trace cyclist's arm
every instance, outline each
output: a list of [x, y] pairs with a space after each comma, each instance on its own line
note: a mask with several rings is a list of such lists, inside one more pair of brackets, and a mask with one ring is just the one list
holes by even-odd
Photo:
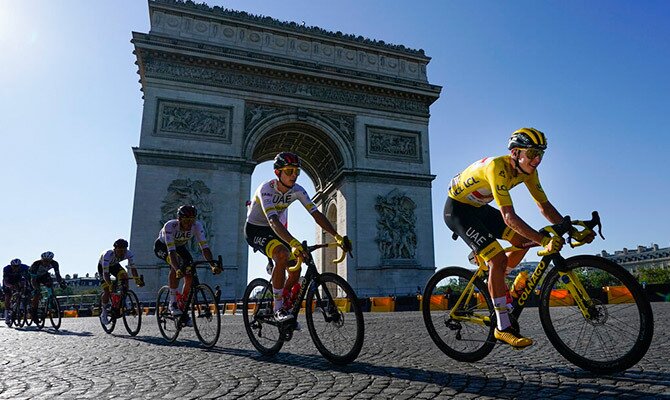
[[57, 280], [59, 283], [64, 281], [60, 274], [58, 262], [54, 261], [52, 261], [52, 264]]
[[335, 229], [332, 225], [330, 221], [326, 218], [324, 214], [317, 210], [314, 210], [311, 214], [317, 224], [327, 232], [334, 237], [338, 235], [337, 231]]
[[563, 221], [563, 217], [549, 201], [547, 201], [542, 203], [538, 203], [538, 207], [539, 207], [542, 214], [550, 223], [554, 224], [558, 224]]
[[291, 243], [292, 240], [296, 240], [289, 232], [282, 222], [280, 220], [278, 214], [273, 214], [268, 217], [268, 219], [270, 226], [273, 230], [281, 239], [287, 243]]
[[535, 230], [531, 227], [517, 215], [512, 205], [500, 206], [500, 211], [504, 220], [505, 224], [511, 228], [517, 233], [528, 239], [540, 244], [544, 236]]

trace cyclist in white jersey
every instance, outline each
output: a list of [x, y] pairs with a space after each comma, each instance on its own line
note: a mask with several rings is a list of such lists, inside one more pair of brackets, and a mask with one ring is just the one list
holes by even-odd
[[100, 318], [105, 325], [109, 323], [108, 314], [110, 293], [113, 284], [111, 280], [111, 276], [116, 277], [118, 283], [126, 290], [128, 289], [128, 275], [126, 271], [120, 264], [121, 261], [127, 260], [134, 280], [138, 287], [143, 287], [144, 283], [138, 275], [134, 260], [134, 255], [128, 248], [129, 244], [126, 240], [121, 238], [115, 241], [112, 249], [106, 251], [101, 254], [97, 267], [98, 273], [102, 280], [103, 295], [102, 296], [102, 309]]
[[185, 244], [195, 237], [205, 259], [210, 262], [211, 270], [215, 275], [223, 271], [214, 263], [211, 251], [208, 246], [205, 231], [201, 222], [196, 220], [197, 214], [196, 208], [191, 205], [182, 205], [178, 210], [178, 218], [166, 222], [154, 244], [154, 251], [157, 257], [167, 262], [171, 268], [168, 277], [168, 283], [170, 290], [170, 300], [169, 311], [176, 316], [181, 315], [182, 311], [177, 306], [176, 297], [178, 281], [184, 275], [184, 283], [182, 291], [184, 297], [188, 296], [192, 280], [191, 264], [193, 259]]
[[287, 280], [286, 275], [287, 267], [294, 265], [296, 256], [307, 257], [307, 253], [300, 241], [293, 237], [287, 228], [287, 221], [286, 212], [289, 205], [296, 200], [300, 201], [316, 222], [320, 226], [327, 232], [334, 236], [340, 246], [347, 251], [351, 251], [351, 243], [347, 237], [339, 235], [328, 219], [316, 207], [304, 189], [296, 183], [300, 171], [301, 163], [298, 156], [289, 152], [280, 152], [274, 159], [274, 172], [277, 178], [263, 183], [256, 191], [248, 211], [245, 227], [245, 237], [248, 243], [255, 251], [259, 251], [273, 261], [275, 265], [271, 273], [274, 298], [274, 305], [275, 317], [278, 321], [283, 321], [293, 318], [283, 306], [285, 298], [289, 295], [291, 287], [299, 280], [300, 270], [289, 272]]

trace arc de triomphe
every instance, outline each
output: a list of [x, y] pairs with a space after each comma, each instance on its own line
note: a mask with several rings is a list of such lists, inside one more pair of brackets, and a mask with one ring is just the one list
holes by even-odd
[[[213, 253], [223, 255], [225, 273], [215, 277], [205, 268], [198, 273], [202, 281], [222, 287], [222, 298], [240, 298], [247, 282], [248, 251], [243, 232], [247, 201], [251, 194], [251, 174], [258, 163], [271, 160], [278, 151], [292, 151], [302, 156], [304, 169], [316, 187], [315, 201], [321, 211], [354, 242], [356, 256], [334, 266], [331, 254], [319, 254], [319, 268], [336, 272], [348, 280], [360, 296], [414, 293], [417, 286], [423, 286], [434, 269], [431, 196], [428, 123], [430, 105], [437, 99], [442, 88], [428, 83], [425, 69], [430, 60], [423, 51], [261, 17], [202, 4], [172, 0], [148, 0], [151, 24], [150, 33], [132, 32], [144, 101], [139, 147], [132, 148], [138, 165], [131, 233], [131, 248], [148, 284], [140, 293], [143, 299], [152, 300], [159, 287], [167, 282], [168, 268], [153, 255], [153, 243], [162, 224], [173, 217], [180, 204], [195, 203], [205, 224]], [[319, 230], [309, 242], [331, 239]]]

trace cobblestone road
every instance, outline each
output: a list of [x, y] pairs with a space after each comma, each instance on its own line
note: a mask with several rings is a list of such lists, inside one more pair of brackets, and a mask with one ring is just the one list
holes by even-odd
[[279, 355], [268, 359], [259, 355], [251, 345], [244, 330], [241, 316], [224, 316], [221, 338], [212, 350], [201, 349], [192, 329], [186, 329], [175, 344], [167, 345], [160, 336], [153, 316], [145, 316], [140, 334], [134, 338], [127, 335], [121, 323], [113, 336], [103, 332], [96, 318], [64, 319], [60, 332], [38, 331], [33, 328], [11, 329], [0, 323], [1, 372], [0, 395], [1, 399], [48, 398], [71, 399], [209, 398], [308, 399], [385, 398], [401, 399], [464, 398], [670, 398], [670, 344], [667, 320], [670, 316], [670, 303], [654, 303], [655, 334], [651, 349], [642, 361], [627, 372], [605, 377], [592, 375], [570, 364], [552, 348], [541, 329], [536, 309], [526, 309], [521, 321], [525, 331], [538, 342], [531, 348], [520, 352], [499, 345], [485, 360], [475, 363], [460, 363], [452, 360], [439, 351], [429, 338], [419, 312], [389, 313], [365, 313], [366, 335], [363, 350], [355, 362], [345, 367], [335, 367], [322, 357], [312, 343], [306, 328], [285, 345]]

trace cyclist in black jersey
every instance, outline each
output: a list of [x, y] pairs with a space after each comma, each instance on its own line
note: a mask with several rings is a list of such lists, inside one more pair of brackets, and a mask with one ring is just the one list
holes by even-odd
[[14, 291], [20, 290], [23, 286], [28, 284], [29, 279], [28, 266], [22, 263], [20, 259], [12, 259], [9, 265], [8, 265], [3, 268], [3, 279], [2, 283], [5, 302], [5, 309], [4, 316], [6, 324], [10, 326], [10, 316], [8, 310], [11, 309], [11, 298]]

